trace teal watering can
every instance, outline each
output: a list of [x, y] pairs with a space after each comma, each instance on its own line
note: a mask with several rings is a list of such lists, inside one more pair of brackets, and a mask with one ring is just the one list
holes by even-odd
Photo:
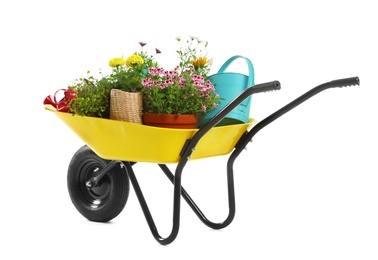
[[[217, 73], [208, 77], [214, 86], [216, 91], [222, 99], [218, 107], [210, 111], [202, 118], [200, 120], [197, 126], [200, 127], [212, 118], [247, 88], [254, 86], [254, 69], [251, 61], [243, 56], [237, 55], [228, 59], [221, 67]], [[223, 120], [218, 123], [218, 126], [230, 125], [234, 124], [247, 123], [249, 119], [251, 100], [251, 95], [241, 103], [226, 116]], [[248, 66], [248, 75], [232, 72], [224, 72], [235, 59], [244, 59]]]

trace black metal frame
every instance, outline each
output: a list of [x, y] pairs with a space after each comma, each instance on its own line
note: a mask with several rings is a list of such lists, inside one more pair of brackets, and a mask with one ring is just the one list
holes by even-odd
[[[227, 217], [223, 222], [215, 223], [207, 219], [203, 213], [182, 186], [181, 181], [182, 173], [184, 168], [200, 139], [211, 129], [215, 126], [231, 111], [252, 94], [280, 89], [280, 83], [275, 81], [257, 85], [247, 89], [243, 92], [196, 132], [192, 139], [187, 140], [180, 154], [181, 158], [177, 165], [174, 175], [165, 164], [158, 164], [161, 169], [173, 184], [174, 188], [173, 199], [174, 199], [173, 210], [173, 220], [172, 229], [170, 235], [165, 238], [161, 237], [158, 231], [132, 167], [137, 162], [131, 162], [123, 161], [128, 175], [133, 186], [146, 219], [153, 236], [160, 244], [165, 245], [169, 244], [175, 240], [179, 231], [180, 221], [180, 215], [181, 195], [202, 222], [209, 227], [215, 229], [221, 229], [228, 226], [233, 221], [235, 214], [234, 172], [233, 169], [234, 162], [241, 152], [252, 139], [256, 133], [269, 124], [289, 111], [313, 96], [324, 90], [329, 88], [359, 85], [359, 77], [353, 77], [327, 82], [312, 89], [258, 123], [243, 135], [238, 141], [234, 150], [229, 157], [227, 164], [228, 200], [229, 208], [229, 213]], [[101, 171], [100, 175], [104, 175], [106, 172]]]

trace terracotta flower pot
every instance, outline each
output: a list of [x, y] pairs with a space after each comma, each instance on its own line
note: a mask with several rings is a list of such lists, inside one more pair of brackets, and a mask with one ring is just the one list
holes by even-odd
[[196, 128], [196, 126], [198, 122], [198, 116], [196, 115], [187, 114], [183, 115], [171, 114], [160, 114], [144, 113], [142, 116], [143, 120], [143, 124], [151, 126], [159, 127], [172, 128], [191, 129]]

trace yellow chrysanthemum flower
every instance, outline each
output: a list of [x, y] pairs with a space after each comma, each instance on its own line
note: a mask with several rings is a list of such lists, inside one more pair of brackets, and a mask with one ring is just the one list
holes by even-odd
[[144, 62], [143, 58], [141, 56], [137, 55], [132, 55], [128, 57], [126, 61], [126, 65], [127, 67], [138, 66], [142, 65]]
[[125, 61], [126, 63], [125, 59], [121, 58], [114, 58], [109, 61], [109, 66], [114, 68], [120, 66], [125, 65]]
[[195, 60], [190, 63], [195, 67], [199, 67], [203, 66], [207, 64], [209, 60], [208, 61], [207, 57], [200, 57]]

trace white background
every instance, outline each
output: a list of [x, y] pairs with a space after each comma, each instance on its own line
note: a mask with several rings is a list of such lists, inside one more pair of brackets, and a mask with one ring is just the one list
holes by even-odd
[[[378, 259], [378, 194], [376, 101], [377, 89], [377, 15], [374, 1], [322, 1], [240, 1], [165, 1], [47, 1], [2, 1], [0, 7], [1, 139], [1, 170], [0, 259], [149, 259], [215, 259], [220, 258], [271, 259]], [[235, 163], [236, 217], [229, 227], [219, 231], [212, 230], [203, 225], [183, 201], [180, 231], [176, 240], [168, 246], [159, 245], [151, 235], [132, 188], [127, 205], [120, 215], [108, 224], [90, 223], [76, 211], [69, 198], [66, 185], [67, 168], [73, 153], [84, 144], [57, 117], [43, 109], [43, 99], [76, 78], [85, 76], [86, 71], [108, 70], [107, 63], [110, 58], [128, 55], [139, 47], [138, 42], [143, 40], [152, 51], [156, 47], [162, 51], [160, 62], [172, 67], [175, 62], [176, 36], [194, 35], [209, 41], [209, 56], [214, 58], [213, 73], [217, 71], [226, 59], [237, 54], [250, 57], [255, 67], [255, 84], [279, 79], [283, 88], [279, 91], [255, 95], [252, 99], [251, 116], [261, 120], [311, 88], [334, 79], [360, 76], [361, 86], [326, 90], [261, 130]], [[207, 216], [214, 221], [223, 221], [227, 213], [225, 173], [227, 156], [191, 162], [183, 173], [183, 185]], [[170, 234], [172, 214], [172, 186], [156, 166], [139, 164], [135, 169], [161, 235]], [[242, 62], [233, 67], [241, 73], [245, 67]]]

